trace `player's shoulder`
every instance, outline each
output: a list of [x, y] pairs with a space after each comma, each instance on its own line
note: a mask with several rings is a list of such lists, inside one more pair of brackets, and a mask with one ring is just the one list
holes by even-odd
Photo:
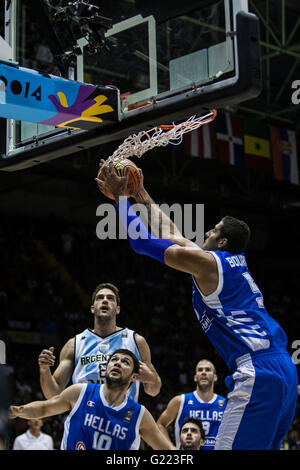
[[230, 252], [225, 250], [220, 250], [222, 251], [208, 251], [208, 253], [210, 253], [218, 260], [224, 265], [225, 265], [231, 268], [234, 267], [247, 267], [247, 263], [246, 258], [244, 253], [234, 254]]
[[218, 409], [223, 409], [225, 407], [227, 400], [226, 398], [220, 395], [216, 395], [215, 402], [214, 400], [214, 405], [217, 406]]
[[195, 390], [192, 391], [188, 392], [187, 392], [180, 395], [181, 399], [185, 399], [186, 400], [190, 399], [195, 398]]
[[127, 396], [127, 400], [125, 406], [125, 410], [132, 412], [138, 412], [142, 409], [145, 409], [144, 405], [136, 401], [129, 396]]
[[186, 394], [178, 394], [174, 396], [170, 399], [170, 400], [168, 404], [169, 407], [175, 406], [179, 406], [181, 403], [185, 398]]
[[77, 337], [71, 337], [73, 338], [69, 338], [65, 344], [64, 346], [69, 347], [74, 345], [75, 341], [75, 338]]
[[137, 406], [139, 407], [144, 406], [142, 405], [138, 402], [132, 398], [128, 395], [127, 398], [126, 404], [127, 408], [129, 406]]
[[126, 326], [122, 327], [117, 327], [117, 329], [114, 334], [118, 334], [122, 336], [123, 337], [127, 337], [129, 336], [133, 338], [135, 342], [138, 341], [138, 342], [141, 341], [145, 340], [145, 339], [141, 334], [130, 328]]
[[142, 334], [132, 330], [129, 331], [132, 331], [132, 334], [137, 347], [141, 353], [140, 349], [144, 347], [144, 348], [148, 349], [149, 347], [149, 345], [146, 339]]
[[135, 336], [136, 335], [136, 331], [129, 328], [130, 327], [124, 326], [116, 326], [116, 330], [111, 334], [117, 335], [115, 334], [118, 334], [122, 336], [126, 336], [131, 335]]
[[70, 357], [74, 356], [75, 341], [75, 337], [73, 337], [68, 340], [67, 341], [64, 345], [61, 352], [65, 357]]
[[76, 383], [71, 385], [62, 391], [60, 395], [63, 399], [71, 402], [73, 407], [78, 400], [81, 396], [81, 400], [89, 391], [89, 385], [98, 385], [96, 384], [80, 383]]
[[122, 327], [119, 327], [119, 330], [117, 331], [124, 333], [128, 333], [128, 332], [132, 334], [136, 334], [136, 331], [126, 326]]
[[189, 255], [189, 257], [202, 264], [208, 265], [213, 264], [214, 258], [213, 260], [212, 252], [204, 249], [192, 242], [192, 245], [173, 245], [175, 250], [177, 250], [173, 253], [178, 257], [180, 256]]
[[143, 342], [144, 341], [146, 341], [145, 337], [141, 334], [133, 330], [129, 330], [128, 328], [128, 331], [131, 331], [135, 340]]
[[227, 400], [226, 397], [220, 396], [222, 395], [217, 395], [216, 398], [216, 400], [225, 402]]
[[71, 338], [72, 339], [75, 341], [77, 339], [84, 339], [90, 336], [92, 336], [95, 334], [88, 328], [86, 328], [86, 329], [82, 331], [77, 333], [76, 335]]
[[94, 335], [92, 331], [87, 328], [87, 329], [84, 330], [76, 334], [76, 335], [72, 337], [65, 343], [64, 347], [71, 350], [74, 352], [76, 344], [81, 342], [82, 341], [87, 339], [88, 338], [93, 338]]

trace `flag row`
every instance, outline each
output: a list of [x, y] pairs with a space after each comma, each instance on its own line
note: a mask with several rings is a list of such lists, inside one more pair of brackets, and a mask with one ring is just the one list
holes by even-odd
[[256, 171], [272, 173], [275, 179], [299, 185], [298, 151], [300, 151], [300, 137], [295, 131], [273, 125], [266, 124], [262, 121], [251, 119], [244, 119], [239, 116], [229, 113], [218, 113], [217, 117], [211, 124], [205, 125], [191, 132], [184, 135], [183, 145], [185, 153], [190, 156], [211, 159]]

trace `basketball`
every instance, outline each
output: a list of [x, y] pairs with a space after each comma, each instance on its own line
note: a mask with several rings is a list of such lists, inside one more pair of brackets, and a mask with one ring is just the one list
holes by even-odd
[[[139, 186], [139, 175], [137, 166], [129, 159], [125, 159], [118, 162], [114, 165], [117, 174], [121, 177], [125, 176], [127, 170], [129, 172], [127, 188], [126, 189], [126, 197], [131, 197], [135, 196]], [[114, 199], [113, 195], [103, 188], [103, 194], [110, 199]], [[101, 180], [103, 179], [103, 175], [101, 175], [101, 168], [98, 173], [97, 178]]]

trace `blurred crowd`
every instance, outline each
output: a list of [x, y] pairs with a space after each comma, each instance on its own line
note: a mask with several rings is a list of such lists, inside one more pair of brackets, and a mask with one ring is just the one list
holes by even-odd
[[[99, 240], [93, 228], [71, 226], [52, 217], [46, 220], [4, 216], [0, 232], [0, 245], [2, 265], [0, 277], [0, 337], [6, 344], [7, 363], [13, 368], [13, 404], [20, 404], [43, 398], [39, 382], [38, 355], [43, 348], [54, 346], [57, 359], [62, 345], [71, 337], [93, 324], [90, 308], [90, 300], [95, 286], [101, 282], [110, 282], [118, 286], [121, 294], [121, 312], [117, 322], [120, 327], [127, 326], [145, 337], [151, 349], [153, 363], [161, 376], [163, 385], [160, 394], [153, 399], [141, 392], [141, 400], [157, 419], [172, 396], [194, 390], [193, 378], [195, 366], [200, 358], [208, 358], [215, 364], [218, 376], [215, 392], [226, 397], [227, 390], [224, 383], [228, 371], [225, 364], [208, 341], [196, 319], [191, 302], [191, 283], [190, 276], [177, 272], [150, 259], [134, 253], [126, 240]], [[287, 277], [286, 266], [277, 259], [275, 270], [267, 251], [262, 253], [248, 252], [248, 266], [263, 293], [268, 311], [284, 327], [289, 339], [289, 352], [296, 355], [295, 342], [299, 338], [298, 350], [300, 346], [300, 304], [299, 293], [295, 287], [299, 285], [300, 277], [296, 270]], [[60, 446], [65, 415], [44, 420], [43, 431], [51, 435], [56, 449]], [[300, 398], [294, 422], [283, 444], [283, 449], [300, 449]], [[9, 439], [6, 446], [12, 448], [13, 439], [27, 429], [26, 421], [19, 419], [9, 422]]]

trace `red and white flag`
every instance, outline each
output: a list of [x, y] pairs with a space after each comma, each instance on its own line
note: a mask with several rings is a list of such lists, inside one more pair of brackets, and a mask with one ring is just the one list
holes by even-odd
[[185, 154], [195, 157], [200, 157], [210, 159], [216, 159], [217, 156], [216, 151], [216, 139], [215, 128], [213, 123], [204, 125], [197, 129], [184, 135], [184, 150]]
[[243, 136], [242, 125], [242, 121], [240, 117], [226, 112], [227, 113], [219, 113], [215, 121], [218, 150], [218, 159], [222, 162], [240, 166], [244, 166], [245, 162]]

